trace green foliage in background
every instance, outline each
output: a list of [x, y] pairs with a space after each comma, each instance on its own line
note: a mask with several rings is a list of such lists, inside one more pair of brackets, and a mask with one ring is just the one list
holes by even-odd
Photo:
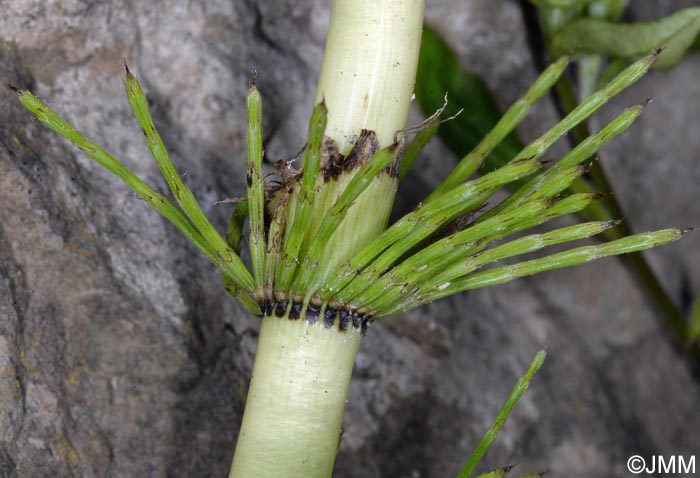
[[[574, 144], [583, 147], [592, 137], [586, 118], [601, 105], [602, 97], [615, 95], [621, 87], [612, 86], [631, 63], [656, 50], [658, 56], [653, 68], [670, 68], [679, 62], [684, 55], [700, 44], [700, 8], [688, 8], [656, 21], [620, 23], [627, 5], [627, 0], [531, 0], [537, 10], [545, 53], [551, 60], [566, 54], [573, 54], [575, 81], [567, 74], [557, 77], [554, 89], [566, 119], [586, 110], [586, 114], [567, 130]], [[427, 27], [424, 32], [416, 86], [416, 98], [426, 115], [440, 107], [443, 93], [447, 90], [451, 102], [465, 108], [457, 117], [439, 126], [437, 133], [447, 146], [460, 157], [487, 144], [493, 146], [486, 157], [471, 162], [483, 173], [497, 169], [515, 158], [522, 158], [523, 144], [512, 130], [508, 116], [520, 113], [519, 108], [527, 109], [546, 91], [528, 91], [521, 100], [527, 104], [515, 104], [501, 115], [489, 89], [477, 76], [460, 66], [459, 61], [447, 44], [436, 32]], [[688, 347], [694, 360], [700, 360], [696, 322], [684, 317], [640, 253], [626, 256], [627, 263], [655, 302], [663, 316], [680, 341]], [[617, 240], [631, 233], [631, 229], [624, 219], [625, 215], [613, 194], [609, 194], [579, 213], [585, 220], [602, 221], [623, 218], [617, 227], [604, 230], [600, 235], [607, 240]], [[615, 192], [599, 162], [593, 161], [585, 177], [576, 177], [567, 188], [567, 193]], [[447, 104], [445, 115], [455, 115], [458, 107]], [[524, 180], [508, 184], [509, 189], [523, 187]], [[493, 136], [496, 130], [505, 133], [497, 138]], [[589, 148], [590, 160], [597, 150]], [[611, 132], [600, 131], [602, 137]]]
[[623, 60], [632, 61], [646, 54], [654, 48], [664, 48], [655, 65], [654, 68], [671, 68], [679, 62], [696, 40], [700, 31], [700, 6], [679, 11], [667, 17], [655, 21], [628, 23], [620, 23], [588, 17], [579, 18], [566, 25], [552, 36], [551, 41], [552, 52], [555, 56], [577, 48], [583, 53], [596, 53]]

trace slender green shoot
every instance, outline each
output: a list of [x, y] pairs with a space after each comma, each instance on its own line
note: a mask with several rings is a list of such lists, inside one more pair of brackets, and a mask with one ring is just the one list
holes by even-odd
[[[240, 255], [244, 236], [244, 225], [248, 215], [248, 202], [243, 200], [237, 202], [230, 219], [227, 231], [226, 238], [227, 243], [235, 253]], [[232, 296], [238, 298], [241, 302], [249, 311], [255, 315], [260, 315], [260, 309], [258, 303], [249, 290], [242, 289], [232, 280], [228, 274], [222, 271], [222, 280], [225, 290]]]
[[[515, 220], [508, 219], [509, 215], [517, 216], [519, 211], [523, 212], [527, 210], [525, 206], [510, 211], [478, 224], [474, 224], [471, 228], [477, 229], [490, 223], [493, 229], [488, 235], [472, 245], [454, 247], [453, 251], [449, 252], [433, 265], [423, 270], [419, 266], [414, 268], [411, 275], [405, 277], [405, 282], [394, 279], [394, 268], [379, 279], [384, 288], [375, 301], [371, 302], [374, 311], [380, 316], [384, 315], [383, 311], [393, 308], [403, 309], [410, 308], [415, 299], [414, 295], [406, 291], [417, 291], [419, 286], [441, 273], [448, 267], [459, 261], [463, 261], [485, 249], [491, 243], [518, 232], [523, 231], [562, 216], [578, 213], [600, 198], [600, 194], [581, 193], [568, 196], [551, 204], [549, 199], [533, 201], [534, 205], [543, 202], [550, 205], [540, 215], [524, 216]], [[457, 234], [467, 234], [468, 229]], [[361, 303], [359, 299], [353, 299], [353, 302]], [[449, 238], [443, 240], [446, 244]]]
[[550, 205], [549, 199], [531, 202], [507, 214], [503, 214], [448, 236], [427, 246], [388, 271], [357, 296], [351, 299], [354, 303], [363, 304], [369, 303], [376, 304], [382, 301], [387, 296], [387, 292], [399, 284], [414, 284], [421, 283], [426, 280], [437, 271], [441, 271], [455, 262], [476, 252], [487, 245], [486, 238], [498, 236], [514, 224], [533, 217], [541, 216]]
[[598, 259], [609, 256], [630, 253], [664, 245], [679, 239], [688, 230], [670, 229], [666, 229], [653, 232], [637, 234], [598, 245], [580, 247], [545, 257], [531, 260], [516, 264], [496, 267], [464, 277], [460, 279], [435, 286], [428, 290], [419, 292], [417, 302], [421, 304], [461, 291], [499, 284], [521, 277], [532, 275], [546, 271], [583, 264]]
[[516, 465], [509, 465], [509, 466], [499, 468], [478, 475], [474, 478], [502, 478], [508, 475], [514, 467]]
[[287, 232], [284, 240], [282, 257], [279, 262], [275, 287], [279, 290], [286, 292], [288, 291], [299, 261], [299, 254], [308, 232], [311, 221], [317, 182], [321, 163], [323, 139], [328, 117], [328, 113], [325, 103], [321, 102], [314, 109], [309, 124], [307, 144], [304, 154], [303, 176], [298, 194], [295, 211], [291, 224], [287, 224]]
[[577, 125], [586, 119], [616, 95], [633, 84], [647, 72], [658, 56], [658, 51], [657, 51], [631, 64], [601, 89], [576, 107], [562, 120], [539, 138], [524, 148], [515, 158], [532, 157], [539, 157], [547, 151], [552, 144], [562, 136], [570, 131]]
[[531, 253], [552, 245], [579, 240], [597, 235], [607, 229], [616, 225], [619, 221], [601, 221], [573, 225], [540, 234], [534, 234], [516, 239], [473, 256], [467, 260], [453, 265], [422, 285], [425, 289], [438, 288], [448, 282], [468, 274], [491, 263], [521, 255]]
[[[684, 315], [670, 297], [664, 286], [660, 282], [643, 255], [638, 253], [627, 254], [623, 259], [636, 275], [642, 285], [647, 291], [668, 324], [682, 343], [688, 343], [688, 324]], [[593, 184], [598, 191], [609, 193], [596, 207], [584, 212], [583, 217], [587, 220], [597, 220], [616, 217], [624, 219], [618, 227], [608, 230], [604, 235], [606, 240], [621, 238], [631, 234], [631, 229], [624, 218], [624, 214], [618, 202], [615, 198], [612, 186], [599, 163], [593, 163], [589, 175]], [[571, 82], [567, 76], [562, 76], [556, 86], [561, 105], [566, 113], [577, 107], [578, 101]], [[589, 128], [585, 120], [572, 130], [572, 138], [575, 143], [579, 143], [589, 136]], [[695, 346], [689, 351], [695, 361], [700, 361], [700, 346]], [[574, 185], [578, 191], [582, 191], [584, 187], [590, 188], [585, 181], [577, 181]], [[658, 60], [654, 66], [658, 67]]]
[[[457, 187], [437, 200], [425, 205], [406, 215], [389, 228], [375, 240], [360, 251], [351, 262], [332, 279], [321, 292], [322, 297], [327, 293], [331, 293], [342, 301], [344, 297], [352, 297], [367, 287], [372, 279], [379, 275], [410, 249], [459, 215], [479, 207], [505, 184], [530, 175], [541, 167], [541, 162], [531, 159], [511, 163], [500, 169]], [[358, 277], [355, 271], [360, 271], [369, 266], [368, 273], [352, 285], [352, 280]]]
[[239, 268], [233, 258], [240, 260], [236, 254], [227, 246], [222, 250], [210, 244], [185, 216], [168, 198], [154, 190], [101, 147], [84, 136], [76, 130], [63, 118], [49, 108], [36, 97], [26, 90], [16, 90], [20, 102], [44, 124], [49, 128], [74, 144], [93, 160], [121, 179], [152, 207], [154, 208], [183, 233], [187, 240], [192, 244], [227, 275], [235, 283], [242, 288], [250, 290], [253, 284], [252, 278], [241, 262]]
[[272, 299], [275, 278], [278, 264], [281, 253], [287, 221], [288, 202], [291, 194], [285, 190], [281, 194], [279, 204], [269, 228], [265, 264], [265, 280], [264, 291], [266, 299]]
[[248, 201], [238, 201], [236, 204], [230, 219], [226, 237], [226, 242], [236, 253], [240, 255], [244, 236], [244, 225], [248, 215]]
[[[226, 237], [226, 242], [236, 254], [240, 255], [244, 234], [244, 225], [248, 215], [248, 205], [247, 201], [238, 201], [236, 205], [230, 219]], [[256, 315], [260, 313], [258, 304], [249, 291], [240, 288], [226, 273], [222, 273], [222, 279], [225, 289], [231, 296], [239, 298], [249, 311]]]
[[[516, 465], [510, 465], [504, 467], [498, 468], [478, 475], [473, 478], [502, 478], [509, 475]], [[543, 472], [538, 472], [522, 474], [517, 478], [543, 478], [547, 474], [547, 470]]]
[[481, 166], [491, 152], [506, 136], [512, 132], [528, 113], [537, 100], [549, 91], [566, 69], [571, 60], [571, 55], [565, 55], [547, 68], [536, 80], [527, 92], [510, 107], [494, 127], [471, 152], [464, 157], [439, 187], [434, 190], [424, 202], [429, 202], [449, 191], [472, 176]]
[[[580, 174], [576, 174], [567, 180], [559, 182], [558, 177], [566, 178], [566, 170], [576, 166], [587, 160], [605, 144], [610, 140], [624, 131], [634, 123], [650, 100], [645, 100], [644, 102], [626, 109], [597, 133], [588, 137], [545, 172], [537, 177], [531, 179], [515, 191], [505, 200], [482, 217], [481, 220], [486, 219], [516, 205], [522, 204], [523, 200], [529, 200], [540, 197], [545, 197], [546, 193], [555, 194], [569, 187]], [[545, 186], [547, 182], [554, 180], [555, 189], [550, 189]]]
[[254, 315], [259, 316], [261, 315], [261, 310], [258, 302], [248, 290], [243, 289], [236, 284], [231, 277], [230, 274], [222, 273], [222, 280], [225, 290], [232, 296], [237, 298], [246, 309]]
[[[629, 66], [614, 78], [603, 88], [588, 98], [571, 111], [567, 116], [536, 140], [527, 145], [512, 161], [532, 157], [538, 159], [560, 138], [590, 116], [606, 103], [611, 98], [633, 84], [647, 72], [657, 57], [659, 52], [655, 52], [637, 61]], [[480, 145], [464, 159], [472, 166], [465, 165], [463, 170], [470, 174], [476, 171], [483, 160], [477, 152], [481, 146]], [[426, 202], [434, 200], [438, 195], [437, 191], [449, 190], [451, 186], [441, 186], [430, 195]], [[486, 155], [492, 150], [486, 149]], [[461, 173], [459, 179], [465, 176]], [[452, 184], [451, 178], [448, 184]], [[498, 125], [494, 130], [499, 129]]]
[[262, 100], [259, 92], [256, 87], [257, 71], [252, 71], [250, 86], [246, 100], [247, 124], [248, 169], [246, 178], [250, 231], [250, 248], [252, 268], [255, 281], [255, 295], [259, 300], [263, 298], [265, 259], [266, 252], [264, 211], [265, 205], [265, 183], [262, 165], [263, 152], [262, 135]]
[[532, 379], [542, 365], [546, 357], [546, 350], [540, 350], [535, 356], [529, 367], [523, 376], [518, 381], [493, 423], [484, 436], [468, 461], [456, 477], [459, 478], [470, 478], [475, 468], [489, 449], [497, 437], [501, 429], [515, 406], [527, 390]]
[[172, 164], [163, 142], [154, 125], [146, 97], [134, 75], [129, 71], [127, 66], [125, 83], [128, 100], [134, 115], [145, 136], [150, 151], [161, 171], [177, 203], [189, 219], [204, 237], [207, 242], [213, 246], [217, 254], [221, 256], [223, 262], [229, 262], [236, 275], [247, 290], [252, 288], [252, 277], [238, 255], [232, 250], [210, 222], [204, 213], [191, 190], [186, 186]]

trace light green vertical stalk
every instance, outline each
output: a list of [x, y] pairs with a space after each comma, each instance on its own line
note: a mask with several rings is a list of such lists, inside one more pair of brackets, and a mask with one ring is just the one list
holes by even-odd
[[266, 299], [272, 299], [274, 281], [278, 263], [278, 259], [282, 249], [283, 234], [286, 227], [287, 219], [287, 204], [289, 200], [289, 193], [283, 192], [281, 196], [277, 210], [274, 215], [269, 228], [265, 264], [265, 282], [264, 291]]
[[363, 128], [376, 132], [381, 148], [392, 144], [395, 131], [405, 127], [414, 86], [422, 28], [423, 0], [337, 0], [333, 2], [331, 19], [317, 92], [316, 102], [325, 101], [329, 111], [327, 135], [337, 142], [341, 153], [345, 154], [351, 149], [353, 140]]
[[[397, 132], [405, 128], [413, 92], [421, 37], [424, 2], [420, 0], [334, 0], [324, 57], [318, 85], [316, 103], [324, 102], [328, 109], [326, 136], [335, 142], [341, 155], [351, 154], [352, 147], [361, 145], [360, 138], [372, 140], [377, 149], [388, 148], [401, 140]], [[381, 171], [375, 174], [365, 189], [349, 206], [343, 208], [343, 220], [337, 225], [322, 251], [318, 247], [306, 251], [300, 259], [302, 268], [298, 294], [306, 294], [305, 300], [354, 256], [356, 252], [374, 239], [386, 228], [398, 184], [398, 165], [394, 174]], [[363, 167], [344, 167], [338, 176], [320, 185], [319, 196], [326, 198], [319, 211], [341, 210], [335, 205], [350, 184], [357, 185], [353, 178]], [[311, 235], [321, 227], [320, 219], [326, 215], [320, 212]], [[365, 157], [361, 153], [358, 165], [370, 160], [371, 152]], [[397, 163], [402, 152], [400, 147], [392, 163]]]
[[[242, 426], [230, 474], [230, 478], [330, 478], [340, 441], [340, 428], [354, 361], [361, 339], [361, 330], [344, 322], [324, 307], [311, 313], [304, 307], [296, 321], [289, 318], [293, 309], [287, 302], [290, 291], [298, 295], [314, 290], [329, 271], [334, 271], [360, 248], [377, 237], [386, 226], [398, 180], [389, 167], [398, 160], [402, 144], [394, 145], [396, 132], [405, 128], [413, 91], [422, 28], [423, 0], [334, 0], [316, 103], [328, 107], [325, 135], [336, 143], [342, 162], [364, 130], [371, 131], [378, 149], [391, 147], [370, 160], [370, 153], [354, 167], [344, 164], [332, 179], [317, 177], [319, 157], [306, 157], [302, 181], [287, 196], [283, 195], [269, 231], [265, 295], [277, 299], [274, 310], [286, 307], [284, 317], [264, 317]], [[314, 248], [302, 243], [315, 234], [321, 234]], [[312, 218], [304, 208], [310, 197], [315, 198]], [[318, 140], [306, 155], [320, 151]], [[280, 244], [282, 229], [291, 235]]]
[[341, 425], [352, 369], [362, 334], [353, 327], [341, 332], [337, 327], [326, 327], [320, 320], [310, 325], [303, 320], [291, 320], [286, 317], [265, 317], [263, 319], [245, 413], [229, 478], [330, 478], [339, 445]]

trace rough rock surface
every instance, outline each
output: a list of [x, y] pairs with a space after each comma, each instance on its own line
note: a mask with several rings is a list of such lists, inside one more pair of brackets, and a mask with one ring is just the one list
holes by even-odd
[[[0, 477], [163, 477], [226, 476], [241, 416], [254, 353], [258, 324], [224, 293], [215, 269], [120, 183], [28, 116], [4, 87], [0, 94]], [[558, 477], [626, 476], [625, 462], [631, 454], [691, 454], [700, 449], [700, 390], [657, 315], [619, 259], [552, 273], [451, 298], [372, 326], [360, 352], [351, 388], [336, 477], [454, 477], [538, 347], [549, 343], [549, 359], [488, 456], [483, 468], [519, 463], [522, 472], [548, 470]], [[145, 86], [172, 157], [215, 222], [223, 228], [230, 208], [213, 202], [242, 192], [244, 156], [244, 97], [249, 69], [257, 68], [265, 105], [265, 135], [270, 159], [290, 158], [302, 144], [304, 120], [310, 112], [329, 13], [329, 2], [308, 0], [162, 2], [4, 1], [0, 15], [0, 80], [28, 87], [147, 180], [165, 189], [123, 97], [122, 60], [126, 59]], [[637, 124], [602, 152], [630, 221], [637, 230], [700, 223], [700, 204], [697, 200], [699, 137], [700, 58], [694, 55], [671, 72], [654, 72], [605, 108], [596, 123], [652, 94], [655, 101]], [[427, 20], [448, 37], [463, 63], [482, 76], [506, 106], [536, 77], [518, 3], [504, 0], [428, 0]], [[694, 236], [648, 255], [675, 299], [687, 309], [691, 292], [700, 290], [700, 246]], [[438, 144], [432, 144], [422, 178], [412, 177], [399, 199], [404, 208], [434, 185], [454, 159]], [[546, 99], [520, 132], [532, 139], [557, 117]], [[659, 0], [629, 15], [647, 18], [670, 12], [670, 3]]]

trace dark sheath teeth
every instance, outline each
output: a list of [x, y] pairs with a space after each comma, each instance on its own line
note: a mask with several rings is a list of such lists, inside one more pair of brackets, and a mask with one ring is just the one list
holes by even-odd
[[[337, 309], [327, 306], [323, 315], [323, 324], [328, 328], [335, 326], [337, 324], [339, 331], [343, 332], [347, 331], [349, 327], [360, 331], [364, 334], [372, 320], [370, 316], [358, 314], [357, 312], [344, 309]], [[287, 312], [289, 304], [289, 300], [272, 300], [264, 299], [259, 304], [264, 316], [269, 316], [284, 317]], [[313, 304], [309, 304], [306, 309], [305, 319], [307, 323], [312, 324], [319, 320], [321, 313], [321, 307]], [[296, 320], [300, 318], [304, 309], [303, 303], [298, 303], [294, 302], [291, 306], [288, 317], [291, 320]]]

